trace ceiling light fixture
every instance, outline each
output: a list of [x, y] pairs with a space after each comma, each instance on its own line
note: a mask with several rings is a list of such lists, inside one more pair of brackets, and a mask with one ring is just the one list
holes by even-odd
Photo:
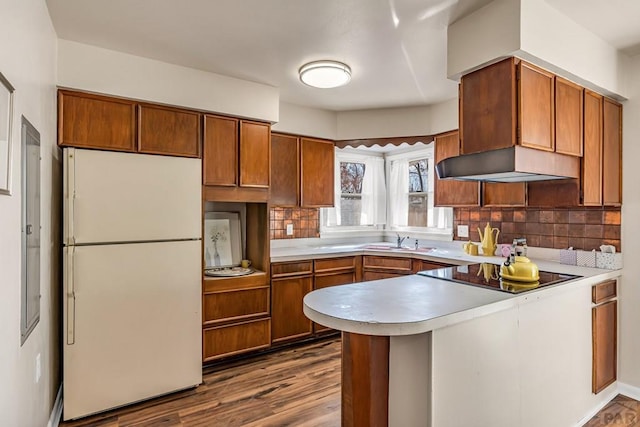
[[351, 70], [349, 66], [341, 62], [329, 60], [321, 60], [308, 63], [302, 66], [299, 71], [300, 80], [307, 85], [318, 88], [333, 88], [345, 85], [351, 80]]

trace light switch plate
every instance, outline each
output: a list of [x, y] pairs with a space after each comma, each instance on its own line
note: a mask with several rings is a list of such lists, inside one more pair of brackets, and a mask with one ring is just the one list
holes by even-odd
[[458, 225], [457, 228], [457, 233], [458, 237], [469, 237], [469, 226], [467, 225]]
[[289, 235], [293, 235], [293, 225], [294, 224], [290, 223], [286, 225], [286, 235], [291, 236]]

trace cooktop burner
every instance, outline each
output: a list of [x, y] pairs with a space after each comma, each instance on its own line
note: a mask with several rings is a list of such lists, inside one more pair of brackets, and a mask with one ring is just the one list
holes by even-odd
[[418, 272], [419, 275], [475, 286], [511, 293], [519, 293], [570, 280], [581, 277], [576, 275], [555, 273], [543, 271], [539, 271], [539, 280], [533, 283], [509, 281], [501, 279], [500, 274], [500, 265], [487, 263], [448, 267], [438, 269]]

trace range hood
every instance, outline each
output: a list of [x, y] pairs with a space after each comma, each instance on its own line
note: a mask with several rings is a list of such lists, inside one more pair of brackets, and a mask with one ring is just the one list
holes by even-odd
[[474, 181], [501, 182], [515, 182], [538, 181], [578, 178], [580, 173], [580, 158], [557, 153], [517, 146], [462, 155], [445, 159], [436, 164], [436, 170], [440, 179], [450, 179]]

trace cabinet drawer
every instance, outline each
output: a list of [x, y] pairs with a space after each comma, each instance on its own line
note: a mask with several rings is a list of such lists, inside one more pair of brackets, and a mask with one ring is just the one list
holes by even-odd
[[341, 258], [319, 259], [314, 261], [314, 270], [316, 274], [338, 270], [355, 269], [355, 257], [339, 257]]
[[[449, 267], [453, 266], [452, 265], [448, 264], [442, 264], [434, 262], [426, 261], [423, 260], [419, 262], [421, 263], [417, 266], [417, 271], [431, 270]], [[418, 263], [418, 261], [414, 260], [414, 263]]]
[[241, 289], [209, 293], [204, 294], [203, 320], [205, 325], [218, 323], [233, 320], [237, 321], [252, 317], [265, 316], [269, 315], [269, 286], [258, 287]]
[[378, 256], [364, 256], [363, 261], [363, 266], [365, 269], [378, 270], [393, 270], [398, 273], [406, 272], [406, 274], [410, 274], [412, 270], [412, 259], [410, 258], [382, 257]]
[[268, 347], [270, 344], [270, 319], [260, 319], [239, 324], [217, 327], [203, 330], [203, 361], [210, 361], [219, 358]]
[[403, 277], [406, 274], [400, 274], [391, 272], [371, 271], [365, 271], [363, 274], [363, 281], [368, 281], [384, 279]]
[[309, 261], [305, 261], [286, 263], [277, 263], [271, 265], [271, 271], [272, 277], [284, 277], [288, 276], [297, 275], [311, 274], [313, 270], [313, 263], [310, 259]]
[[616, 288], [617, 280], [610, 280], [594, 285], [592, 288], [592, 303], [598, 304], [605, 301], [617, 297], [617, 292]]
[[314, 289], [318, 289], [327, 287], [353, 283], [355, 282], [355, 272], [346, 272], [342, 273], [323, 275], [316, 275], [314, 279]]

